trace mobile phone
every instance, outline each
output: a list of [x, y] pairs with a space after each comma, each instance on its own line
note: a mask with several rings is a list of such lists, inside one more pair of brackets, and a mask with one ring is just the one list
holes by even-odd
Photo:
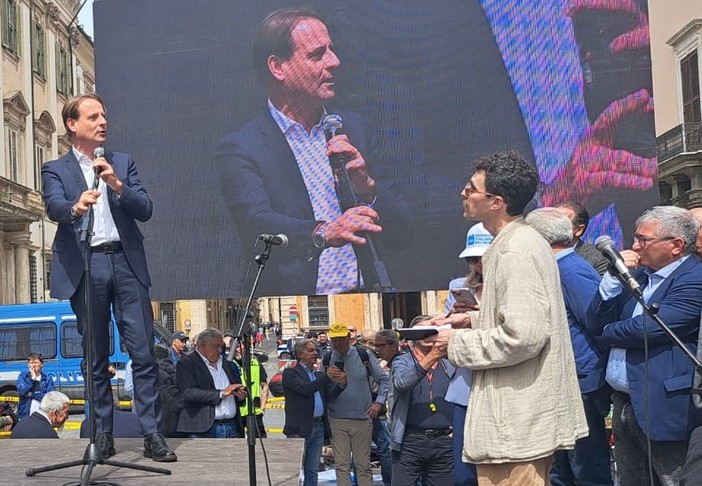
[[344, 370], [344, 362], [342, 361], [337, 361], [334, 363], [334, 367], [335, 366], [342, 371]]
[[456, 301], [458, 303], [465, 306], [470, 307], [478, 305], [478, 303], [470, 289], [466, 288], [455, 288], [450, 290]]

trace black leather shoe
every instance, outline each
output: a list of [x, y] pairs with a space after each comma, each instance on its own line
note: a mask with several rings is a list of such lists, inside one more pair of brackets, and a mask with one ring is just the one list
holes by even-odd
[[114, 439], [112, 434], [108, 433], [96, 433], [96, 444], [102, 456], [102, 459], [105, 460], [109, 459], [109, 457], [114, 456], [116, 453], [114, 446]]
[[169, 448], [162, 434], [158, 433], [152, 433], [144, 437], [144, 457], [151, 458], [157, 462], [177, 462], [177, 455]]

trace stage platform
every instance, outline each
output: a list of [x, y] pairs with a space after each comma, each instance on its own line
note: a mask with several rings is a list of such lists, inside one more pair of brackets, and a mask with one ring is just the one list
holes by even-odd
[[[171, 470], [171, 476], [100, 465], [95, 467], [91, 479], [109, 481], [125, 486], [162, 485], [212, 485], [216, 484], [249, 485], [248, 458], [248, 447], [245, 439], [167, 439], [178, 456], [178, 463], [158, 463], [143, 457], [143, 439], [116, 439], [116, 455], [110, 460], [157, 467]], [[42, 440], [0, 440], [0, 481], [3, 485], [14, 486], [34, 485], [39, 486], [55, 486], [80, 479], [81, 466], [43, 473], [28, 478], [25, 473], [28, 468], [81, 459], [88, 443], [86, 439], [46, 439]], [[297, 486], [304, 439], [270, 438], [264, 442], [270, 470], [271, 484]], [[268, 484], [261, 445], [258, 439], [256, 445], [256, 461], [257, 485], [263, 486]]]

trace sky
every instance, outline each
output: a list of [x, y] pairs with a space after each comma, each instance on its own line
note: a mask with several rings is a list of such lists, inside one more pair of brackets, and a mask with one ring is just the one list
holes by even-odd
[[94, 39], [93, 30], [93, 21], [92, 8], [93, 0], [87, 0], [87, 1], [80, 12], [78, 18], [78, 23], [81, 24], [86, 33]]

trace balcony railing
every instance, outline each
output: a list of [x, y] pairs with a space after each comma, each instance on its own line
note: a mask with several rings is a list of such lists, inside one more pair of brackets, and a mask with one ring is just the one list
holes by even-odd
[[681, 124], [658, 137], [657, 138], [657, 154], [659, 162], [664, 161], [682, 153], [702, 151], [702, 122], [690, 122]]

